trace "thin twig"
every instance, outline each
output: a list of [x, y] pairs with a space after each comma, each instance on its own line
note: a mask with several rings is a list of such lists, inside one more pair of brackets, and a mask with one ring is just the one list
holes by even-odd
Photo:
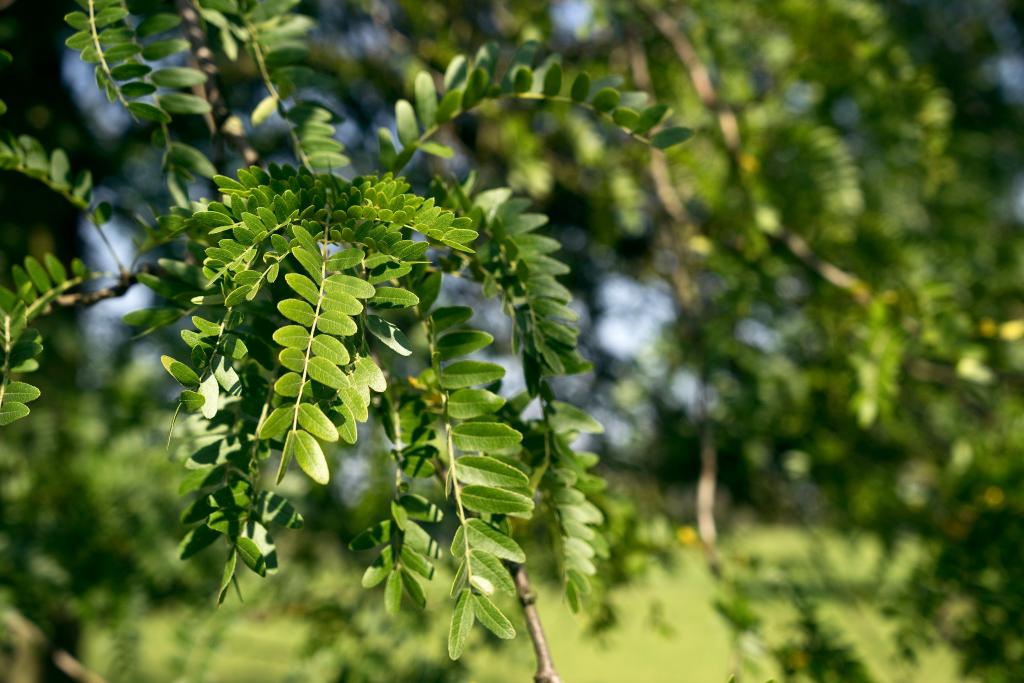
[[231, 115], [219, 86], [219, 72], [212, 52], [207, 43], [206, 36], [193, 0], [176, 0], [178, 12], [182, 19], [186, 37], [190, 45], [191, 61], [206, 77], [205, 83], [194, 86], [193, 90], [196, 95], [206, 100], [211, 105], [211, 111], [205, 119], [212, 135], [219, 135], [230, 143], [241, 155], [246, 165], [256, 165], [260, 163], [260, 158], [245, 133], [243, 124], [237, 116]]
[[532, 642], [537, 663], [537, 669], [534, 675], [534, 683], [561, 683], [561, 679], [555, 668], [549, 647], [536, 606], [536, 596], [532, 589], [526, 569], [524, 564], [516, 564], [511, 566], [518, 597], [523, 610], [528, 632]]

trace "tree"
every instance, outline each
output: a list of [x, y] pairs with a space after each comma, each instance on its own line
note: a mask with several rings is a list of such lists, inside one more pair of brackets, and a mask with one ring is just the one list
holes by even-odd
[[[439, 175], [429, 185], [429, 196], [417, 194], [399, 173], [418, 152], [449, 159], [454, 150], [432, 139], [444, 124], [493, 100], [512, 99], [573, 103], [641, 141], [663, 150], [689, 138], [689, 130], [663, 123], [668, 109], [581, 72], [569, 79], [556, 54], [536, 65], [538, 44], [525, 42], [506, 64], [494, 44], [450, 61], [441, 80], [426, 70], [415, 76], [413, 99], [395, 103], [396, 142], [390, 129], [380, 128], [380, 174], [345, 179], [339, 172], [350, 164], [335, 136], [333, 113], [314, 98], [315, 74], [304, 64], [310, 19], [294, 11], [295, 2], [180, 2], [176, 13], [160, 2], [85, 1], [64, 19], [75, 32], [65, 42], [92, 66], [99, 90], [152, 131], [173, 206], [155, 217], [129, 266], [117, 258], [116, 285], [87, 292], [85, 285], [111, 277], [75, 259], [68, 270], [53, 254], [12, 266], [13, 289], [0, 289], [3, 349], [0, 421], [5, 426], [27, 416], [40, 391], [22, 377], [38, 369], [43, 338], [31, 325], [55, 307], [85, 305], [122, 294], [137, 282], [161, 296], [162, 305], [129, 313], [124, 320], [145, 335], [190, 317], [181, 333], [186, 361], [162, 355], [163, 368], [182, 386], [177, 409], [206, 419], [180, 491], [193, 499], [181, 518], [192, 526], [179, 547], [183, 560], [220, 541], [227, 550], [217, 602], [225, 600], [241, 563], [261, 577], [277, 572], [279, 559], [271, 527], [301, 528], [302, 517], [290, 501], [263, 483], [264, 462], [280, 451], [275, 481], [280, 484], [293, 461], [317, 485], [331, 480], [324, 445], [357, 443], [360, 425], [373, 415], [387, 434], [395, 471], [389, 516], [352, 539], [351, 549], [380, 549], [362, 578], [367, 589], [383, 584], [386, 609], [395, 614], [404, 601], [424, 607], [423, 580], [432, 580], [441, 546], [422, 525], [440, 523], [445, 513], [427, 494], [441, 491], [458, 520], [450, 551], [456, 568], [448, 652], [457, 660], [476, 621], [502, 639], [517, 635], [499, 601], [517, 596], [537, 655], [537, 681], [557, 681], [515, 531], [530, 520], [550, 525], [567, 598], [578, 609], [596, 571], [592, 559], [608, 550], [597, 530], [603, 515], [586, 497], [601, 490], [603, 480], [589, 472], [598, 458], [571, 448], [576, 435], [602, 429], [580, 408], [557, 400], [550, 379], [590, 368], [578, 353], [570, 292], [555, 279], [569, 269], [552, 255], [561, 245], [538, 231], [547, 221], [505, 188], [480, 189], [472, 176], [461, 182]], [[207, 32], [214, 32], [226, 59], [252, 59], [266, 93], [248, 116], [255, 129], [277, 115], [298, 165], [260, 162], [241, 121], [225, 107]], [[493, 335], [469, 326], [472, 308], [435, 305], [446, 280], [461, 277], [476, 281], [511, 321], [510, 346], [521, 360], [526, 389], [508, 399], [494, 393], [507, 370], [494, 362], [464, 358], [491, 346]], [[64, 151], [47, 152], [34, 138], [10, 134], [4, 152], [8, 167], [40, 181], [88, 214], [101, 236], [112, 215], [111, 203], [92, 204], [89, 173], [72, 174]], [[229, 178], [201, 150], [175, 137], [175, 122], [200, 115], [217, 143], [229, 143], [248, 165]], [[205, 177], [216, 185], [216, 200], [189, 198]], [[166, 66], [161, 60], [186, 52], [190, 66]]]
[[[202, 2], [88, 3], [64, 25], [60, 3], [17, 3], [0, 17], [0, 34], [15, 60], [0, 71], [8, 113], [0, 194], [0, 241], [11, 335], [4, 359], [36, 374], [3, 372], [1, 445], [3, 534], [18, 560], [0, 566], [0, 585], [20, 586], [2, 597], [42, 628], [54, 648], [74, 655], [80, 626], [71, 598], [95, 594], [90, 610], [129, 622], [130, 599], [116, 599], [119, 573], [140, 588], [134, 599], [200, 601], [211, 572], [226, 577], [219, 598], [247, 565], [262, 574], [319, 562], [310, 534], [267, 527], [306, 521], [330, 538], [354, 544], [389, 606], [414, 603], [437, 561], [466, 568], [454, 600], [456, 645], [471, 616], [502, 636], [519, 620], [509, 605], [532, 592], [514, 580], [527, 553], [532, 576], [554, 576], [601, 628], [613, 625], [617, 614], [605, 591], [673, 553], [659, 524], [691, 521], [719, 590], [714, 603], [736, 637], [736, 674], [744, 674], [741, 643], [760, 639], [787, 676], [814, 680], [872, 675], [816, 608], [814, 586], [791, 566], [760, 572], [732, 549], [747, 517], [872, 536], [893, 555], [908, 542], [919, 552], [910, 563], [878, 560], [878, 589], [856, 599], [894, 614], [895, 646], [909, 657], [935, 639], [953, 644], [966, 675], [1012, 682], [1021, 666], [1020, 576], [1019, 281], [1019, 85], [1014, 78], [1018, 11], [1013, 3], [825, 2], [338, 3]], [[165, 490], [150, 492], [154, 507], [126, 506], [148, 541], [128, 544], [108, 502], [166, 475], [163, 462], [119, 479], [105, 470], [173, 421], [172, 445], [189, 464], [186, 555], [209, 542], [229, 552], [205, 551], [170, 576], [145, 560], [163, 554], [177, 522]], [[93, 312], [147, 288], [152, 298], [128, 318], [141, 340], [89, 333]], [[781, 644], [761, 627], [780, 597], [795, 608], [794, 638]], [[179, 400], [170, 399], [130, 361], [161, 356]], [[117, 560], [92, 577], [67, 538]], [[80, 522], [69, 535], [45, 521], [73, 503]], [[375, 468], [358, 474], [366, 502], [342, 493], [353, 462]], [[62, 568], [36, 585], [24, 580], [29, 562]], [[279, 489], [271, 480], [283, 451], [298, 462]], [[81, 56], [57, 58], [67, 37]], [[337, 621], [370, 611], [357, 601]], [[21, 332], [20, 309], [40, 332]], [[86, 248], [107, 241], [114, 257]], [[61, 381], [77, 373], [86, 390]]]

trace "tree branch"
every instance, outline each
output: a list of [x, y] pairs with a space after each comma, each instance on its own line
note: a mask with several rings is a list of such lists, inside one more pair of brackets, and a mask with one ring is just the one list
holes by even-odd
[[211, 112], [206, 118], [211, 135], [219, 135], [235, 147], [242, 157], [246, 165], [256, 165], [260, 163], [259, 155], [251, 145], [245, 133], [243, 124], [237, 116], [231, 115], [218, 85], [219, 73], [213, 54], [208, 45], [198, 12], [192, 0], [176, 0], [178, 12], [182, 19], [186, 37], [190, 45], [191, 62], [208, 78], [205, 83], [194, 86], [193, 90], [196, 95], [208, 101], [211, 107]]
[[561, 679], [555, 668], [549, 647], [535, 602], [536, 598], [531, 586], [524, 564], [510, 564], [510, 568], [513, 575], [518, 597], [523, 610], [528, 632], [532, 642], [537, 663], [537, 669], [534, 675], [534, 683], [561, 683]]
[[[669, 44], [686, 71], [701, 102], [714, 116], [730, 161], [740, 180], [739, 184], [749, 197], [750, 193], [743, 180], [744, 168], [743, 160], [744, 154], [738, 121], [734, 112], [721, 98], [708, 69], [699, 56], [694, 46], [673, 17], [663, 11], [643, 6], [656, 29]], [[817, 275], [834, 286], [849, 293], [859, 304], [867, 304], [870, 300], [869, 290], [861, 279], [815, 254], [804, 238], [780, 225], [776, 230], [764, 232]]]
[[64, 307], [81, 306], [89, 306], [104, 300], [121, 296], [133, 285], [138, 282], [138, 274], [157, 274], [159, 269], [149, 264], [141, 264], [135, 272], [124, 271], [116, 284], [102, 289], [86, 292], [75, 292], [60, 295], [53, 300], [54, 304]]
[[46, 648], [55, 667], [72, 680], [84, 683], [106, 683], [102, 677], [86, 668], [78, 659], [64, 649], [54, 648], [39, 627], [13, 608], [4, 613], [4, 626], [11, 632], [17, 635], [21, 642], [30, 648], [35, 647]]
[[731, 156], [736, 157], [741, 153], [741, 142], [738, 122], [735, 114], [720, 98], [708, 70], [699, 57], [696, 50], [685, 34], [679, 29], [675, 20], [663, 11], [648, 10], [654, 25], [671, 46], [686, 70], [701, 102], [715, 115], [726, 148]]
[[713, 429], [708, 412], [708, 378], [704, 372], [700, 392], [700, 449], [701, 469], [697, 489], [696, 511], [698, 530], [710, 571], [716, 576], [720, 576], [721, 568], [717, 551], [717, 528], [714, 513], [718, 464]]

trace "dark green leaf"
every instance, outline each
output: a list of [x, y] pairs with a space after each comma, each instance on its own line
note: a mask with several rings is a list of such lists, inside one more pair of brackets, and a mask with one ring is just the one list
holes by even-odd
[[689, 139], [693, 133], [691, 129], [683, 127], [670, 127], [662, 130], [655, 134], [651, 140], [651, 144], [655, 147], [661, 149], [665, 149]]

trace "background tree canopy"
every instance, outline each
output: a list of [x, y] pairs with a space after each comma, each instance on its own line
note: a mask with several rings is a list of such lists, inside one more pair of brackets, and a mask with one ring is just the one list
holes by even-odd
[[0, 308], [4, 311], [0, 452], [0, 680], [217, 681], [482, 681], [555, 680], [534, 657], [536, 611], [564, 681], [1024, 681], [1024, 345], [1023, 8], [1011, 1], [853, 0], [496, 3], [257, 0], [0, 1]]

